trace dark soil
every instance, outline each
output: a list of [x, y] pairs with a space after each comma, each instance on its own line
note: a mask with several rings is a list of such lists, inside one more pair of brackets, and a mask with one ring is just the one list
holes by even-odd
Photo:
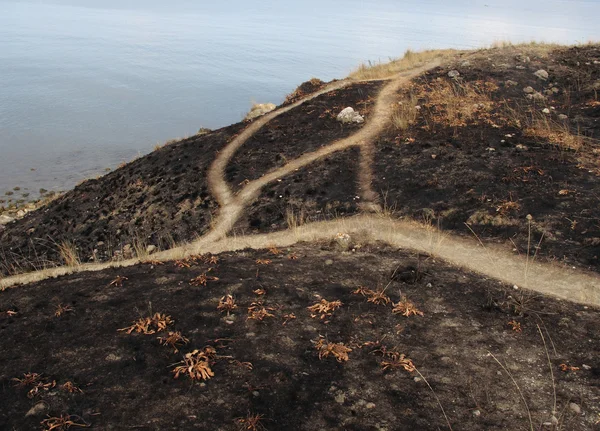
[[[262, 423], [268, 430], [352, 430], [447, 429], [436, 395], [455, 430], [530, 429], [525, 407], [512, 380], [493, 359], [492, 354], [508, 369], [526, 399], [535, 429], [551, 419], [554, 399], [545, 341], [556, 385], [556, 416], [563, 430], [594, 430], [600, 398], [600, 340], [592, 335], [600, 330], [599, 310], [534, 295], [450, 267], [427, 256], [398, 251], [381, 245], [364, 246], [353, 253], [342, 253], [329, 244], [305, 244], [274, 254], [266, 250], [223, 254], [208, 274], [220, 278], [204, 287], [190, 286], [189, 280], [207, 271], [209, 264], [198, 262], [182, 269], [172, 262], [157, 266], [145, 265], [63, 277], [1, 292], [0, 309], [0, 429], [35, 430], [46, 416], [72, 415], [73, 421], [88, 424], [94, 429], [192, 430], [242, 429], [238, 420], [250, 413], [262, 415]], [[156, 340], [167, 331], [151, 335], [131, 334], [118, 330], [156, 312], [169, 314], [175, 321], [168, 329], [179, 331], [190, 341], [176, 353]], [[172, 368], [189, 351], [215, 346], [214, 378], [199, 383], [184, 376], [174, 379]], [[392, 306], [370, 303], [355, 291], [360, 285], [375, 290], [384, 288], [394, 303], [406, 295], [424, 315], [407, 317], [392, 313]], [[320, 356], [314, 345], [321, 335], [330, 343], [342, 343], [352, 349], [347, 363]], [[28, 398], [29, 387], [19, 387], [13, 379], [32, 371], [57, 385]], [[418, 371], [382, 370], [384, 351], [397, 351], [412, 360]], [[322, 319], [306, 309], [322, 299], [342, 301], [342, 307]], [[247, 319], [247, 308], [261, 300], [273, 316], [261, 322]], [[231, 293], [238, 307], [228, 316], [216, 309], [220, 298]], [[60, 387], [70, 380], [84, 393], [68, 393]], [[61, 317], [54, 316], [58, 304], [74, 308]], [[121, 287], [110, 284], [117, 276], [127, 277]], [[582, 411], [577, 415], [569, 403], [575, 403]], [[271, 260], [269, 265], [259, 265], [256, 259]], [[435, 391], [434, 397], [423, 376]]]
[[368, 121], [370, 113], [383, 82], [375, 81], [371, 82], [353, 84], [345, 88], [326, 93], [303, 104], [298, 107], [279, 116], [267, 124], [254, 136], [246, 142], [231, 160], [226, 172], [227, 178], [234, 189], [240, 189], [245, 180], [253, 180], [276, 168], [285, 165], [288, 160], [292, 160], [305, 153], [314, 151], [335, 141], [346, 138], [361, 128], [364, 124], [355, 124], [343, 125], [335, 119], [341, 110], [349, 106], [354, 108]]
[[[348, 150], [333, 154], [302, 170], [296, 172], [268, 185], [263, 189], [260, 197], [248, 207], [245, 214], [235, 227], [236, 233], [268, 232], [274, 230], [281, 230], [290, 227], [295, 223], [302, 224], [310, 222], [326, 220], [356, 214], [358, 210], [359, 199], [356, 190], [359, 153], [358, 148], [352, 148]], [[289, 218], [292, 214], [296, 221]]]

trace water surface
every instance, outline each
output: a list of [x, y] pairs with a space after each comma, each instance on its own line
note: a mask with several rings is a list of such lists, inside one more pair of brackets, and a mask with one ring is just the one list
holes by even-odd
[[201, 127], [217, 128], [241, 120], [253, 102], [279, 102], [300, 83], [314, 76], [327, 80], [344, 77], [361, 62], [400, 56], [408, 48], [477, 48], [499, 40], [528, 41], [532, 39], [570, 44], [600, 39], [597, 20], [600, 15], [600, 2], [580, 0], [491, 0], [487, 1], [399, 0], [361, 1], [357, 0], [251, 1], [208, 2], [191, 0], [97, 1], [40, 0], [34, 1], [0, 0], [0, 199], [14, 187], [21, 187], [11, 198], [30, 192], [33, 198], [41, 187], [56, 190], [69, 188], [81, 181], [147, 152], [168, 139], [193, 134]]

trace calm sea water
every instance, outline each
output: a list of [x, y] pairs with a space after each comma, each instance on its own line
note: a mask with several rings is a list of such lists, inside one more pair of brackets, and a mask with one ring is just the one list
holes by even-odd
[[408, 48], [474, 48], [499, 40], [528, 41], [533, 39], [569, 43], [599, 40], [600, 1], [575, 0], [489, 0], [483, 1], [447, 0], [267, 0], [252, 2], [245, 0], [213, 1], [191, 0], [42, 0], [34, 1], [0, 0], [0, 197], [17, 186], [12, 199], [29, 192], [33, 198], [41, 187], [56, 190], [70, 188], [79, 181], [152, 150], [155, 145], [168, 139], [193, 134], [201, 127], [217, 128], [241, 120], [254, 101], [278, 103], [300, 83], [314, 76], [327, 80], [344, 77], [361, 62], [383, 60], [401, 55]]

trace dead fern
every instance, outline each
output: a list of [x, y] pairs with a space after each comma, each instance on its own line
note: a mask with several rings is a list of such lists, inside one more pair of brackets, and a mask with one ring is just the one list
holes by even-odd
[[52, 388], [56, 387], [56, 381], [52, 381], [50, 382], [39, 373], [25, 373], [21, 379], [17, 378], [11, 379], [16, 382], [16, 387], [29, 387], [28, 395], [27, 393], [28, 398], [32, 398], [39, 394], [42, 391], [47, 391]]
[[267, 318], [272, 318], [276, 316], [270, 312], [275, 310], [270, 307], [265, 307], [263, 303], [259, 301], [260, 302], [253, 302], [248, 309], [248, 313], [247, 320], [255, 320], [261, 322]]
[[416, 369], [411, 359], [406, 357], [405, 355], [395, 351], [385, 351], [384, 358], [381, 362], [381, 366], [383, 370], [395, 370], [401, 368], [409, 372], [414, 372]]
[[133, 333], [131, 332], [142, 333], [148, 335], [154, 334], [163, 330], [169, 325], [175, 322], [170, 316], [160, 313], [156, 313], [150, 317], [141, 318], [136, 321], [129, 327], [118, 329], [118, 331], [125, 331], [129, 334]]
[[266, 429], [261, 422], [264, 415], [256, 414], [252, 414], [248, 413], [247, 417], [241, 418], [236, 419], [239, 425], [241, 430], [250, 431], [258, 431]]
[[189, 339], [183, 336], [180, 331], [170, 331], [166, 337], [158, 337], [159, 342], [161, 345], [168, 346], [174, 349], [174, 353], [178, 353], [180, 347], [189, 343]]
[[109, 286], [122, 287], [124, 281], [128, 280], [128, 278], [124, 276], [119, 276], [119, 274], [116, 278], [109, 283]]
[[66, 313], [73, 312], [74, 312], [74, 308], [72, 306], [59, 304], [56, 308], [54, 313], [55, 317], [63, 317]]
[[72, 427], [87, 427], [90, 425], [75, 422], [71, 419], [76, 417], [68, 414], [63, 414], [59, 417], [49, 417], [41, 422], [42, 428], [43, 431], [65, 431]]
[[189, 284], [193, 286], [206, 286], [208, 281], [218, 281], [219, 279], [218, 277], [210, 276], [208, 276], [206, 272], [190, 280]]
[[339, 308], [344, 304], [339, 300], [331, 301], [327, 301], [325, 298], [311, 306], [307, 307], [310, 312], [314, 313], [310, 316], [314, 318], [319, 314], [321, 319], [324, 319], [332, 315], [333, 311]]
[[413, 303], [404, 296], [401, 301], [395, 304], [393, 304], [393, 308], [392, 312], [395, 314], [401, 314], [407, 317], [414, 315], [424, 316], [424, 313], [416, 308], [415, 304]]
[[228, 295], [222, 297], [219, 302], [217, 309], [221, 311], [222, 312], [227, 312], [228, 314], [232, 311], [237, 308], [237, 306], [234, 299], [232, 295], [228, 294]]
[[340, 363], [348, 361], [349, 359], [348, 353], [353, 350], [342, 343], [333, 343], [327, 342], [324, 338], [320, 337], [318, 340], [314, 341], [315, 347], [319, 352], [319, 359], [325, 358], [331, 355]]
[[174, 375], [175, 380], [182, 374], [186, 375], [193, 380], [207, 380], [214, 376], [211, 366], [216, 355], [216, 351], [212, 346], [208, 346], [201, 350], [196, 349], [184, 356], [184, 360], [177, 364], [172, 371]]
[[68, 381], [59, 387], [65, 392], [72, 393], [83, 393], [83, 391], [71, 381]]

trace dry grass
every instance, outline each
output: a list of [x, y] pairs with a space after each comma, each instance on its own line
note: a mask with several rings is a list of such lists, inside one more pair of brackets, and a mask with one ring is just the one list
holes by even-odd
[[347, 362], [349, 359], [348, 353], [353, 350], [342, 343], [333, 343], [327, 342], [324, 338], [320, 337], [318, 340], [314, 341], [315, 347], [319, 352], [319, 359], [325, 358], [331, 355], [339, 362]]
[[415, 123], [418, 116], [420, 107], [418, 104], [418, 98], [412, 93], [411, 93], [395, 105], [392, 111], [391, 120], [394, 128], [401, 131], [405, 130]]
[[310, 312], [313, 313], [311, 317], [316, 317], [318, 314], [322, 320], [332, 315], [332, 313], [343, 305], [340, 300], [330, 301], [325, 299], [321, 299], [320, 301], [316, 303], [311, 306], [307, 307]]
[[87, 427], [90, 425], [83, 423], [78, 423], [73, 420], [73, 418], [77, 418], [79, 417], [67, 414], [63, 414], [59, 417], [50, 417], [44, 420], [40, 423], [43, 431], [65, 431], [73, 427]]
[[174, 353], [178, 353], [180, 347], [189, 343], [189, 339], [183, 336], [180, 331], [170, 331], [166, 337], [158, 337], [159, 343], [162, 345], [171, 347], [174, 351]]
[[67, 267], [72, 267], [79, 266], [81, 263], [76, 246], [73, 242], [66, 240], [57, 245], [59, 253], [63, 261]]
[[184, 356], [184, 360], [177, 364], [172, 371], [176, 380], [181, 374], [186, 375], [193, 380], [207, 380], [214, 376], [214, 373], [211, 368], [211, 365], [216, 355], [216, 350], [212, 347], [208, 346], [201, 350], [196, 349]]
[[390, 303], [391, 299], [386, 295], [384, 290], [375, 291], [371, 289], [364, 287], [359, 287], [352, 293], [359, 294], [366, 297], [368, 302], [380, 305], [386, 305]]
[[385, 63], [379, 62], [375, 63], [371, 62], [361, 64], [360, 66], [349, 75], [349, 78], [355, 80], [382, 79], [388, 78], [398, 73], [418, 67], [439, 58], [444, 59], [457, 54], [459, 52], [451, 49], [441, 50], [429, 50], [417, 52], [408, 49], [402, 58], [396, 59], [390, 59], [390, 61]]
[[393, 308], [392, 312], [395, 314], [401, 314], [407, 317], [414, 315], [424, 316], [424, 313], [417, 308], [414, 303], [409, 300], [404, 296], [397, 304], [393, 304]]
[[190, 280], [189, 284], [193, 286], [206, 286], [208, 281], [218, 281], [219, 279], [218, 277], [212, 276], [208, 276], [206, 272]]
[[171, 324], [175, 321], [169, 316], [165, 314], [161, 313], [156, 313], [150, 317], [141, 318], [136, 321], [129, 327], [118, 329], [118, 331], [125, 331], [129, 334], [134, 333], [141, 333], [147, 335], [151, 335], [164, 330]]

